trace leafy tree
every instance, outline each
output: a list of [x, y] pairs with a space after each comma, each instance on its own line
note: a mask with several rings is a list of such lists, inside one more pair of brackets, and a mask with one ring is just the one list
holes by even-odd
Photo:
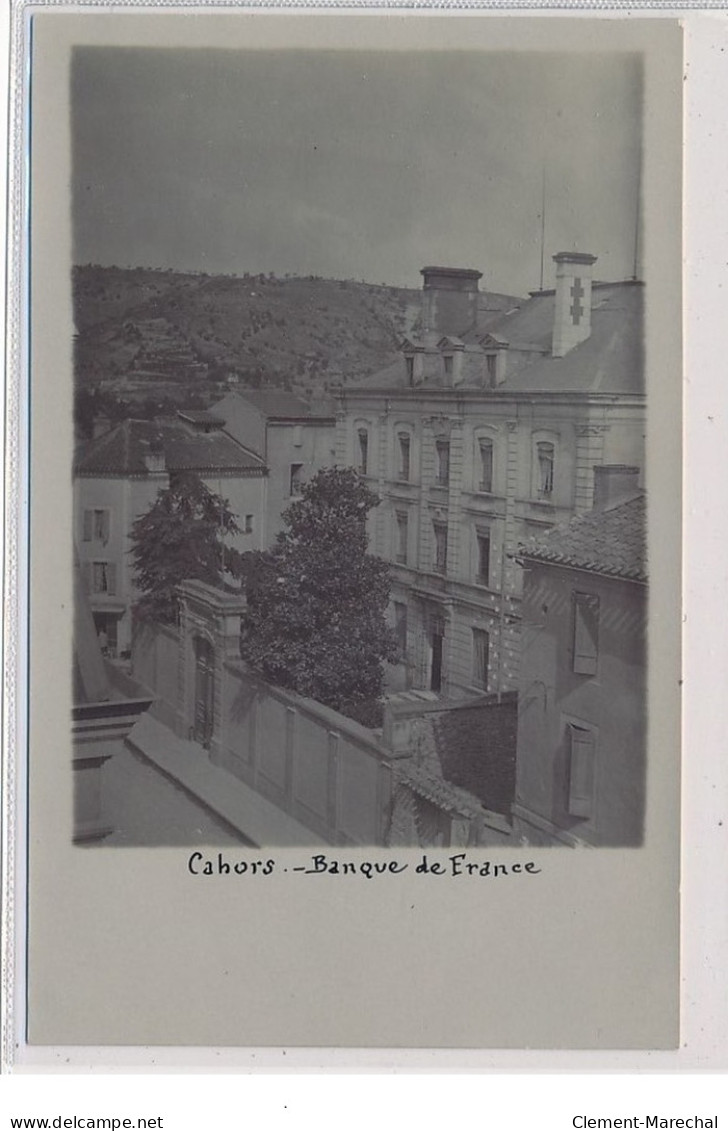
[[271, 681], [364, 721], [368, 707], [381, 697], [384, 661], [397, 659], [396, 639], [384, 620], [391, 586], [388, 565], [367, 553], [366, 515], [379, 501], [352, 469], [324, 469], [302, 488], [302, 498], [283, 512], [285, 526], [271, 551], [246, 554], [242, 559], [248, 602], [241, 633], [241, 656]]
[[225, 538], [240, 532], [227, 500], [212, 492], [194, 473], [181, 473], [173, 477], [168, 488], [159, 492], [156, 500], [150, 509], [133, 523], [131, 532], [135, 582], [142, 595], [135, 608], [140, 619], [170, 624], [176, 622], [178, 607], [176, 587], [182, 580], [195, 579], [215, 585], [220, 584], [225, 572], [237, 576], [240, 572], [241, 553], [225, 544]]

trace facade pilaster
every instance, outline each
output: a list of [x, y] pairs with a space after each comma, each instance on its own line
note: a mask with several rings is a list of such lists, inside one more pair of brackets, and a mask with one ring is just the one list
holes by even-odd
[[497, 672], [496, 691], [510, 690], [517, 685], [519, 662], [517, 633], [512, 626], [518, 589], [517, 566], [513, 556], [516, 550], [518, 537], [515, 508], [519, 481], [519, 446], [518, 421], [509, 419], [506, 423], [506, 462], [505, 507], [503, 526], [503, 536], [500, 567], [498, 632], [493, 657], [493, 665]]
[[576, 450], [575, 473], [574, 508], [575, 514], [582, 514], [592, 509], [594, 496], [594, 466], [604, 464], [604, 439], [608, 426], [599, 424], [585, 423], [576, 426]]
[[374, 511], [374, 553], [387, 560], [391, 560], [391, 556], [388, 552], [389, 542], [387, 527], [391, 520], [389, 508], [385, 502], [389, 447], [389, 413], [385, 411], [377, 415], [376, 422], [377, 433], [376, 438], [376, 469], [372, 469], [376, 476], [377, 485], [376, 490], [381, 503]]

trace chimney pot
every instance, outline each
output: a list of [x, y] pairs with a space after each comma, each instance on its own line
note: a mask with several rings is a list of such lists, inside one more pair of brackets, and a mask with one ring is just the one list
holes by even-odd
[[423, 277], [422, 308], [423, 335], [425, 342], [435, 334], [433, 344], [444, 334], [459, 335], [477, 323], [479, 283], [483, 273], [474, 269], [428, 266], [420, 270]]
[[638, 466], [614, 464], [594, 466], [594, 488], [593, 505], [594, 509], [602, 510], [611, 505], [628, 498], [638, 492], [640, 470]]

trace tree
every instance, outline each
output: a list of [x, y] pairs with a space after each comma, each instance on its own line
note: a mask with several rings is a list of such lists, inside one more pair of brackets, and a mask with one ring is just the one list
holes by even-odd
[[239, 528], [227, 500], [214, 493], [193, 473], [181, 473], [172, 479], [168, 488], [159, 492], [156, 500], [150, 509], [133, 523], [131, 531], [135, 583], [142, 595], [135, 608], [140, 619], [170, 624], [176, 622], [178, 607], [176, 587], [182, 580], [195, 579], [214, 585], [219, 585], [225, 572], [239, 576], [241, 554], [225, 544], [225, 538], [239, 533]]
[[324, 469], [302, 488], [302, 497], [283, 513], [285, 526], [271, 551], [242, 555], [248, 605], [241, 632], [241, 656], [269, 680], [364, 721], [371, 720], [369, 705], [375, 705], [383, 691], [383, 662], [397, 659], [397, 643], [384, 618], [391, 588], [388, 564], [367, 553], [366, 515], [379, 501], [352, 469]]

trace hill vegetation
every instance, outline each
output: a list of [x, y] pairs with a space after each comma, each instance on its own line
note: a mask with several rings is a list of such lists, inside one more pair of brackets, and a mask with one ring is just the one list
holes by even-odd
[[280, 278], [270, 275], [215, 276], [142, 268], [128, 269], [87, 265], [73, 268], [76, 391], [132, 404], [207, 402], [233, 383], [249, 387], [284, 386], [308, 396], [323, 393], [334, 384], [359, 380], [391, 362], [402, 336], [411, 332], [419, 314], [420, 292], [347, 280], [290, 277]]

